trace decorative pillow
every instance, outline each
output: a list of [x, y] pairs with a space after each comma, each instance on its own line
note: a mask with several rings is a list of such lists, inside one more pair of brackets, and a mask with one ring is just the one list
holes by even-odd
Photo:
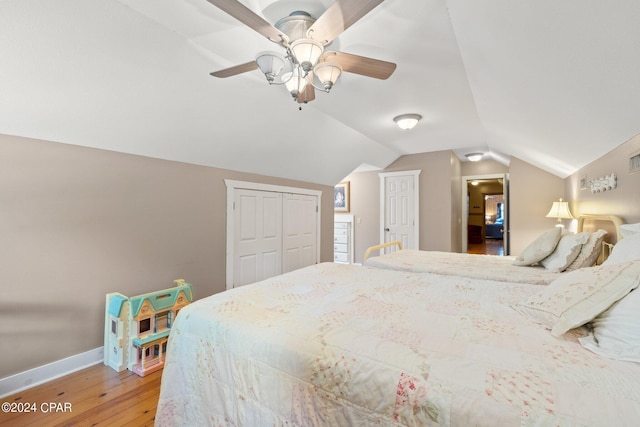
[[580, 253], [584, 243], [586, 243], [589, 237], [590, 233], [586, 232], [575, 234], [563, 234], [556, 247], [552, 253], [541, 261], [541, 264], [548, 270], [552, 272], [562, 272], [573, 262]]
[[631, 237], [631, 236], [636, 234], [640, 234], [640, 223], [636, 223], [634, 224], [624, 224], [619, 226], [620, 234], [621, 234], [623, 238]]
[[640, 362], [640, 316], [640, 290], [634, 290], [597, 317], [592, 321], [593, 334], [578, 340], [586, 348], [598, 354], [614, 359]]
[[560, 227], [554, 227], [554, 229], [547, 231], [541, 235], [524, 249], [520, 255], [514, 260], [513, 265], [522, 266], [528, 266], [537, 263], [547, 257], [553, 252], [561, 237], [563, 229]]
[[567, 267], [567, 272], [581, 268], [590, 267], [595, 264], [602, 250], [602, 242], [607, 233], [605, 230], [600, 229], [590, 234], [590, 235], [587, 241], [582, 247], [581, 251], [576, 259]]
[[640, 260], [640, 234], [636, 234], [618, 241], [614, 247], [611, 253], [603, 265], [608, 265], [636, 260]]
[[579, 269], [568, 273], [556, 279], [541, 291], [512, 307], [530, 320], [544, 325], [551, 329], [552, 335], [558, 336], [573, 328], [580, 326], [590, 321], [626, 295], [640, 284], [640, 263], [629, 262], [619, 264], [598, 266], [586, 269]]

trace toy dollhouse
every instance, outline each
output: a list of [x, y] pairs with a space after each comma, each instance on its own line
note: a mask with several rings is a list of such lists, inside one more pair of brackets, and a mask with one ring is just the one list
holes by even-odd
[[119, 372], [128, 369], [141, 376], [145, 375], [163, 368], [164, 364], [167, 342], [172, 324], [180, 309], [192, 302], [192, 285], [182, 279], [174, 280], [175, 287], [149, 293], [133, 297], [127, 297], [119, 292], [106, 294], [104, 347], [104, 363]]

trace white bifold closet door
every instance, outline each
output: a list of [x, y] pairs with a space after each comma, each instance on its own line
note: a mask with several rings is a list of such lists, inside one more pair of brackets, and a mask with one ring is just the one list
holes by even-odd
[[317, 196], [244, 189], [237, 189], [235, 193], [234, 208], [234, 246], [233, 287], [245, 285], [306, 266], [315, 264], [317, 251]]
[[317, 205], [318, 201], [316, 196], [297, 194], [283, 194], [283, 266], [282, 273], [292, 271], [316, 263], [317, 256]]

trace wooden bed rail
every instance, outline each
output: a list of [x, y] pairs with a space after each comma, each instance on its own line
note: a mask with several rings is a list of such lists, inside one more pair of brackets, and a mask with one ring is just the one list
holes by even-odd
[[393, 246], [397, 246], [398, 250], [402, 250], [402, 243], [399, 241], [391, 241], [393, 242], [389, 242], [369, 247], [365, 252], [363, 258], [363, 264], [366, 262], [372, 252], [378, 250], [388, 247]]

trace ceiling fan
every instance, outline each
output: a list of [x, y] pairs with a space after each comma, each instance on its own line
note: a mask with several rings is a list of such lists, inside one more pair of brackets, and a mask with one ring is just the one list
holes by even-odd
[[379, 79], [387, 79], [395, 70], [397, 64], [337, 51], [324, 51], [325, 47], [344, 31], [385, 0], [337, 0], [316, 20], [304, 11], [294, 11], [288, 16], [281, 19], [273, 26], [237, 0], [207, 0], [207, 1], [283, 48], [284, 55], [277, 52], [260, 52], [253, 61], [210, 73], [214, 77], [224, 78], [258, 69], [264, 74], [269, 84], [285, 85], [295, 101], [299, 103], [306, 103], [315, 99], [315, 89], [329, 92], [343, 71]]

